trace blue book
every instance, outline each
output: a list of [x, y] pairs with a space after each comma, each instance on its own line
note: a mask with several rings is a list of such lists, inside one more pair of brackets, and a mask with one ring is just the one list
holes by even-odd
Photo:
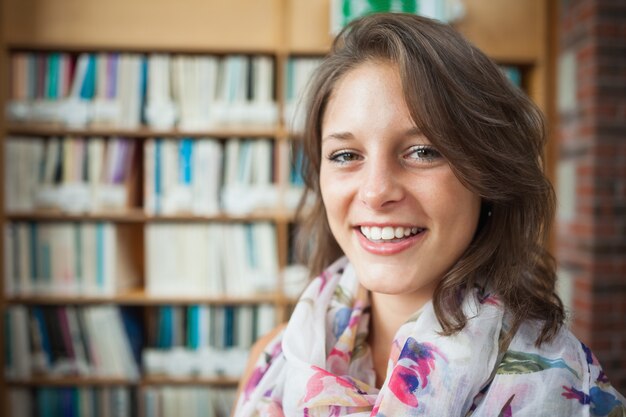
[[50, 340], [50, 336], [48, 333], [44, 315], [45, 315], [44, 311], [38, 306], [34, 306], [32, 309], [32, 314], [38, 327], [41, 338], [41, 343], [43, 351], [46, 357], [46, 363], [51, 365], [52, 359], [52, 353]]
[[147, 120], [145, 118], [145, 111], [142, 110], [145, 109], [147, 98], [147, 90], [148, 68], [148, 59], [143, 55], [140, 59], [140, 78], [139, 82], [140, 94], [140, 116], [142, 124], [147, 124]]
[[224, 347], [231, 347], [235, 345], [235, 331], [234, 327], [235, 323], [235, 308], [231, 306], [224, 307]]
[[173, 347], [173, 306], [163, 306], [159, 308], [159, 316], [157, 334], [157, 348], [168, 349]]
[[68, 417], [78, 417], [78, 411], [74, 408], [75, 406], [73, 398], [73, 392], [77, 389], [66, 387], [58, 389], [59, 403], [59, 411], [61, 416]]
[[187, 313], [187, 346], [192, 349], [197, 350], [199, 346], [199, 318], [200, 306], [196, 305], [193, 305], [188, 308]]
[[291, 184], [295, 186], [304, 186], [304, 181], [301, 174], [302, 173], [303, 161], [304, 158], [302, 149], [300, 147], [291, 148], [293, 153], [292, 158], [293, 162], [290, 176]]
[[87, 68], [83, 82], [80, 89], [80, 98], [90, 100], [95, 96], [96, 84], [96, 56], [93, 54], [89, 54], [87, 62]]
[[193, 139], [186, 138], [179, 141], [179, 183], [190, 186], [192, 181], [192, 171], [193, 149]]
[[120, 309], [123, 325], [130, 343], [133, 356], [138, 366], [141, 364], [141, 353], [143, 345], [144, 335], [142, 320], [142, 311], [140, 308], [133, 306], [121, 306]]
[[58, 97], [59, 71], [60, 55], [59, 53], [52, 53], [48, 55], [47, 64], [47, 86], [46, 97], [50, 99], [57, 99]]
[[60, 415], [57, 402], [58, 396], [56, 393], [54, 388], [40, 388], [36, 390], [37, 417], [54, 417]]

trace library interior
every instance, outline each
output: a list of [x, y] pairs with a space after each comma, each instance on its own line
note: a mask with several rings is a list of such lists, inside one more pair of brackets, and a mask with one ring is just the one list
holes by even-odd
[[448, 22], [498, 64], [510, 81], [525, 92], [544, 113], [547, 125], [546, 172], [555, 187], [558, 204], [547, 247], [557, 261], [557, 290], [567, 310], [567, 327], [595, 353], [616, 390], [626, 393], [626, 2], [619, 0], [415, 0], [411, 2], [338, 0], [107, 0], [0, 0], [0, 203], [0, 275], [0, 309], [3, 319], [0, 335], [0, 416], [229, 416], [253, 342], [287, 320], [310, 276], [294, 251], [298, 227], [296, 214], [303, 188], [300, 134], [305, 118], [302, 101], [309, 80], [347, 18], [345, 5], [409, 4], [412, 12]]

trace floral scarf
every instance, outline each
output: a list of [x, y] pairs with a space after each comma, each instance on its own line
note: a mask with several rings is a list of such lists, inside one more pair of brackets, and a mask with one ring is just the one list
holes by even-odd
[[343, 257], [310, 283], [301, 297], [285, 330], [272, 341], [261, 356], [237, 403], [235, 417], [262, 416], [380, 416], [460, 416], [536, 417], [541, 416], [626, 416], [625, 399], [613, 389], [592, 353], [567, 330], [562, 329], [552, 342], [535, 347], [538, 326], [527, 323], [522, 325], [504, 353], [499, 351], [500, 336], [506, 329], [506, 315], [496, 297], [479, 292], [465, 298], [463, 308], [468, 320], [464, 330], [452, 336], [442, 336], [431, 302], [426, 305], [398, 329], [391, 349], [386, 380], [380, 389], [376, 388], [372, 358], [366, 342], [369, 318], [369, 294], [359, 284], [351, 265]]

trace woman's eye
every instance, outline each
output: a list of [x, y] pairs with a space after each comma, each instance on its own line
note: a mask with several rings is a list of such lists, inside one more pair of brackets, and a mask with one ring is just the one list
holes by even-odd
[[410, 158], [421, 161], [429, 162], [433, 162], [443, 157], [436, 149], [430, 146], [422, 145], [411, 148], [409, 155]]
[[329, 159], [334, 162], [341, 163], [346, 163], [354, 161], [358, 159], [358, 155], [356, 153], [349, 151], [339, 151], [341, 152], [337, 152], [330, 155]]

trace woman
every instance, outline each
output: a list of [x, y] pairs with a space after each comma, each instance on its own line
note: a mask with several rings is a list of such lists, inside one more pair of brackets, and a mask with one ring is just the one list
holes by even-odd
[[393, 416], [416, 415], [443, 416], [625, 416], [624, 399], [611, 387], [593, 354], [563, 327], [564, 310], [555, 291], [555, 266], [543, 246], [554, 211], [554, 193], [541, 168], [544, 139], [542, 116], [524, 94], [510, 84], [491, 61], [449, 27], [414, 15], [372, 15], [353, 23], [340, 34], [312, 82], [304, 139], [306, 187], [318, 197], [304, 224], [312, 271], [318, 275], [303, 293], [287, 326], [266, 337], [255, 347], [236, 410], [235, 416]]

